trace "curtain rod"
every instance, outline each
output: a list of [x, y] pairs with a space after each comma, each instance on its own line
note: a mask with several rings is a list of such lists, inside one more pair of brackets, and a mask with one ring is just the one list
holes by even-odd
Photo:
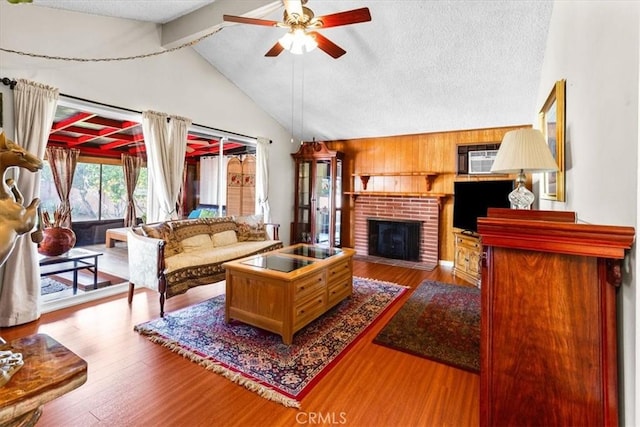
[[[198, 124], [192, 123], [193, 127], [210, 130], [217, 134], [216, 136], [222, 137], [226, 136], [239, 142], [254, 144], [257, 138], [237, 133]], [[61, 94], [63, 97], [83, 103], [88, 103], [113, 109], [138, 114], [142, 114], [142, 112], [135, 110], [98, 102], [66, 94]]]
[[1, 80], [1, 81], [4, 85], [9, 86], [11, 90], [13, 90], [17, 84], [17, 81], [12, 79], [6, 78], [8, 77], [3, 77]]
[[[225, 137], [240, 142], [251, 145], [255, 145], [258, 138], [247, 135], [241, 134], [207, 126], [192, 123], [192, 126], [212, 131], [217, 134], [216, 136], [223, 138]], [[65, 94], [61, 94], [61, 96], [78, 101], [89, 103], [127, 112], [138, 114], [142, 114], [142, 112], [135, 110], [111, 105]], [[0, 81], [5, 85], [10, 87], [12, 91], [17, 84], [16, 80], [5, 77], [3, 77]], [[171, 118], [167, 117], [167, 122], [169, 122]], [[273, 141], [269, 140], [270, 145]]]

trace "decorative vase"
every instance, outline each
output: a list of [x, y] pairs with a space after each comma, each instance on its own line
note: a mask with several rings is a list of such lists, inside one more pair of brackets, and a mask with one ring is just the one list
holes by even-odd
[[43, 238], [38, 248], [39, 253], [46, 256], [58, 256], [67, 252], [72, 248], [73, 248], [76, 242], [76, 237], [74, 232], [70, 228], [64, 227], [49, 227], [42, 230], [43, 234]]

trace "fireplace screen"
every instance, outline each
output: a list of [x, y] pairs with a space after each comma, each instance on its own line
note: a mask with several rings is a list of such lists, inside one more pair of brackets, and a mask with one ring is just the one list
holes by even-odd
[[422, 223], [418, 221], [376, 218], [368, 218], [368, 249], [369, 255], [411, 261], [419, 261], [420, 247], [420, 232]]

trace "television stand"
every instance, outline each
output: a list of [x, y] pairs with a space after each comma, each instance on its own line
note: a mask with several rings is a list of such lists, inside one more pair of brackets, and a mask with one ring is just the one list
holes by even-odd
[[459, 277], [473, 284], [479, 288], [481, 284], [481, 266], [482, 246], [479, 237], [466, 231], [454, 232], [454, 264], [453, 273], [454, 277]]

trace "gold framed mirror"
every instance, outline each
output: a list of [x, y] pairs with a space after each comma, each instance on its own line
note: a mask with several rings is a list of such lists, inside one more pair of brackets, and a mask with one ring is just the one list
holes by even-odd
[[551, 92], [539, 113], [540, 129], [544, 135], [551, 152], [558, 165], [558, 172], [552, 172], [544, 173], [541, 184], [540, 199], [559, 201], [565, 202], [565, 94], [566, 80], [563, 79], [556, 82]]

